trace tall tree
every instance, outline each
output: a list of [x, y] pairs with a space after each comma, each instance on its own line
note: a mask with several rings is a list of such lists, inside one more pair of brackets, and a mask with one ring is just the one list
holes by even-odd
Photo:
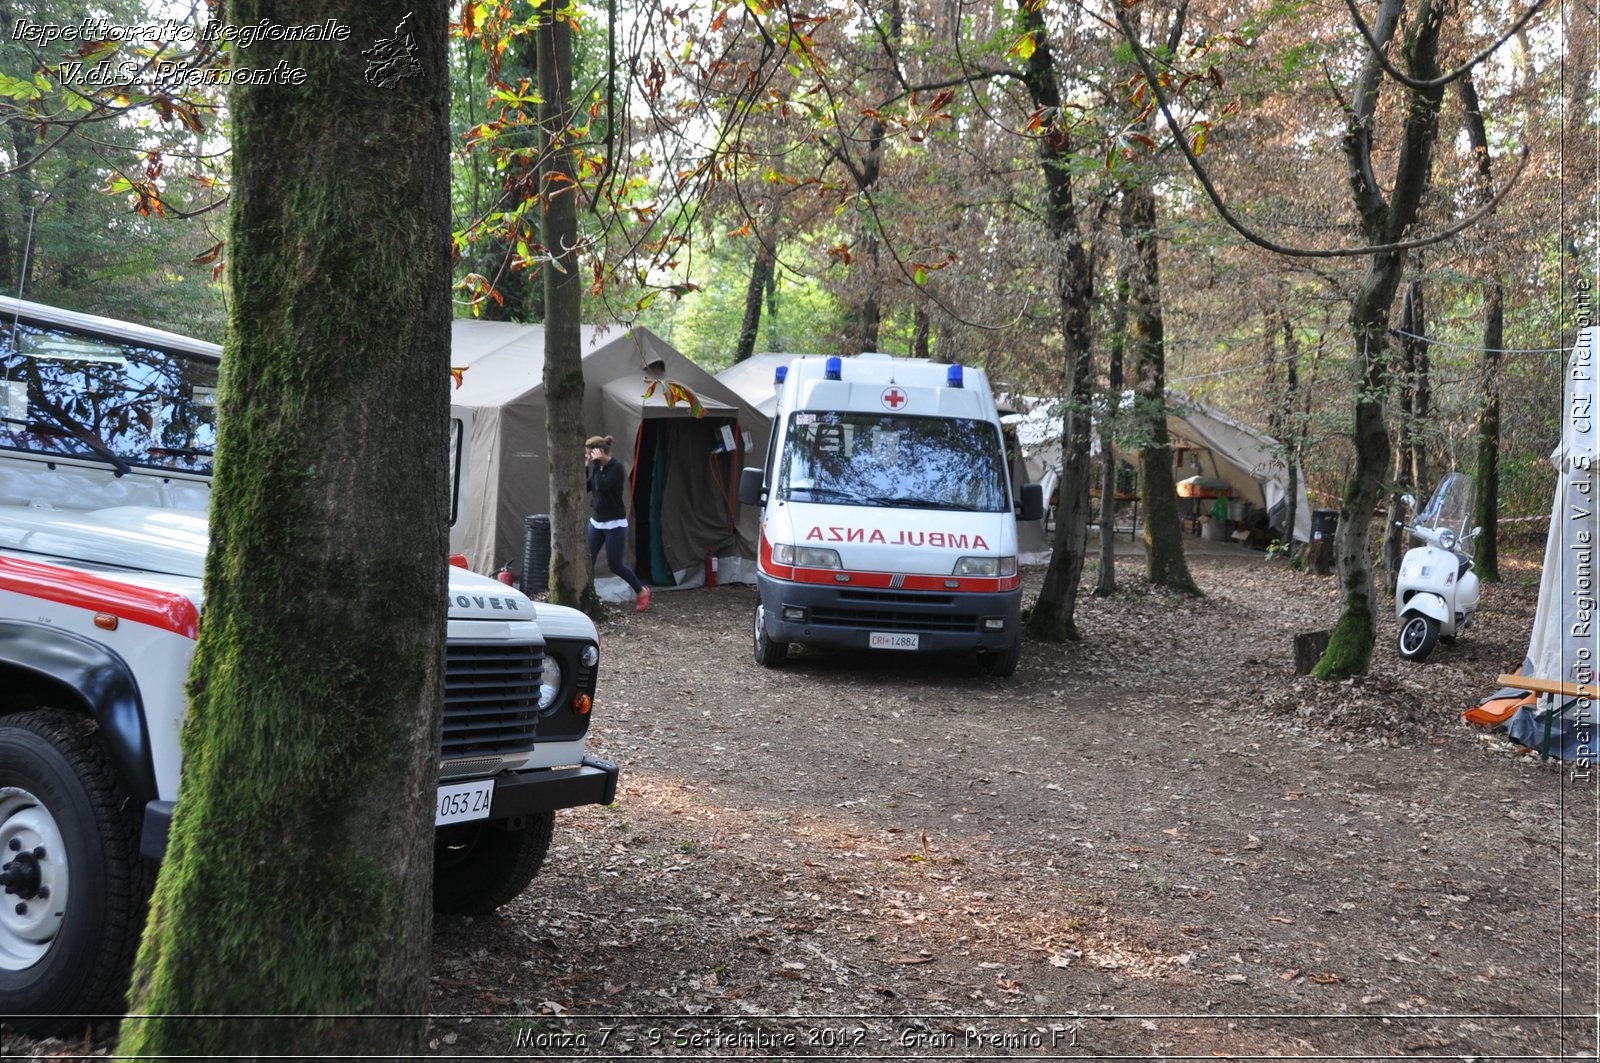
[[744, 313], [733, 357], [735, 363], [747, 360], [754, 352], [759, 331], [763, 303], [775, 283], [776, 261], [775, 241], [778, 236], [774, 225], [765, 232], [758, 230], [755, 234], [756, 247], [745, 299]]
[[1447, 12], [1446, 3], [1420, 0], [1402, 47], [1407, 74], [1428, 87], [1410, 88], [1390, 192], [1386, 197], [1374, 170], [1374, 129], [1384, 72], [1380, 54], [1396, 35], [1406, 0], [1382, 0], [1373, 32], [1374, 44], [1365, 61], [1351, 100], [1343, 143], [1349, 185], [1367, 243], [1388, 248], [1369, 255], [1348, 314], [1358, 372], [1353, 424], [1355, 462], [1343, 495], [1335, 546], [1343, 608], [1330, 636], [1328, 648], [1312, 673], [1320, 679], [1341, 679], [1368, 671], [1376, 634], [1376, 609], [1371, 558], [1371, 519], [1390, 468], [1389, 437], [1384, 405], [1389, 383], [1387, 324], [1405, 262], [1405, 252], [1394, 247], [1416, 221], [1429, 177], [1443, 91], [1437, 60], [1440, 33]]
[[1063, 451], [1054, 545], [1036, 604], [1026, 625], [1030, 636], [1050, 642], [1081, 638], [1075, 622], [1075, 605], [1086, 554], [1089, 504], [1091, 408], [1092, 392], [1091, 341], [1092, 267], [1084, 244], [1073, 191], [1074, 154], [1051, 42], [1040, 5], [1032, 0], [1018, 0], [1019, 20], [1031, 46], [1022, 77], [1031, 103], [1045, 120], [1035, 143], [1045, 183], [1046, 214], [1055, 302], [1064, 350], [1067, 405], [1064, 416]]
[[1108, 341], [1106, 401], [1100, 415], [1101, 491], [1099, 518], [1099, 559], [1095, 595], [1105, 597], [1115, 594], [1115, 531], [1117, 468], [1119, 463], [1115, 448], [1124, 387], [1124, 359], [1128, 312], [1129, 273], [1135, 268], [1134, 251], [1125, 241], [1120, 248]]
[[1146, 575], [1149, 582], [1196, 597], [1201, 593], [1187, 566], [1177, 505], [1172, 452], [1168, 430], [1165, 382], [1164, 325], [1162, 317], [1155, 195], [1147, 184], [1140, 183], [1124, 191], [1122, 218], [1125, 239], [1131, 244], [1135, 263], [1130, 275], [1128, 327], [1134, 354], [1135, 429], [1141, 440], [1141, 501], [1145, 510]]
[[573, 40], [572, 24], [549, 4], [537, 11], [536, 54], [540, 98], [539, 121], [541, 138], [540, 193], [544, 208], [542, 241], [550, 260], [543, 273], [546, 320], [543, 374], [550, 484], [552, 547], [549, 580], [550, 601], [592, 610], [596, 607], [586, 532], [587, 506], [582, 449], [587, 433], [581, 419], [584, 388], [580, 324], [582, 287], [578, 244], [576, 163], [571, 143], [574, 105], [571, 80]]
[[[352, 29], [346, 43], [257, 40], [248, 53], [251, 66], [303, 68], [303, 84], [235, 85], [230, 94], [233, 134], [230, 299], [206, 580], [206, 614], [193, 665], [180, 797], [136, 972], [119, 1052], [154, 1057], [420, 1053], [430, 948], [431, 794], [436, 773], [443, 691], [449, 339], [448, 100], [445, 5], [341, 0], [233, 0], [222, 15], [229, 25], [301, 25], [332, 19]], [[400, 75], [380, 87], [361, 53], [371, 42]]]
[[[1479, 362], [1483, 395], [1476, 426], [1476, 472], [1477, 504], [1476, 523], [1482, 530], [1475, 552], [1476, 571], [1482, 581], [1498, 581], [1499, 450], [1500, 446], [1500, 356], [1504, 341], [1504, 288], [1495, 254], [1490, 253], [1484, 266], [1482, 348]], [[1492, 170], [1482, 106], [1470, 75], [1459, 80], [1457, 88], [1465, 113], [1466, 125], [1476, 170], [1478, 199], [1486, 202], [1492, 195]]]

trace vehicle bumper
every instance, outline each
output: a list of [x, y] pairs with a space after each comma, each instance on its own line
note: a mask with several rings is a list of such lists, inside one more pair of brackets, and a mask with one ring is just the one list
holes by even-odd
[[[591, 804], [611, 804], [615, 799], [619, 769], [614, 763], [586, 755], [580, 764], [571, 767], [520, 772], [501, 772], [496, 779], [489, 820], [506, 820], [543, 812]], [[158, 861], [164, 856], [175, 802], [156, 800], [146, 804], [140, 846], [141, 856]]]
[[[773, 640], [827, 648], [868, 650], [872, 633], [917, 634], [919, 652], [1003, 651], [1020, 637], [1021, 590], [950, 593], [907, 591], [851, 590], [782, 580], [758, 573], [758, 588], [769, 635]], [[804, 620], [784, 619], [784, 609], [804, 609]], [[1002, 621], [998, 628], [985, 628], [985, 621]]]

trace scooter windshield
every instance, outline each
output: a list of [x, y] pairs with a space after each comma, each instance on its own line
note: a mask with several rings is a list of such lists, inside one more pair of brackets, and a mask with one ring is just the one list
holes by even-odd
[[1452, 533], [1454, 540], [1450, 547], [1464, 550], [1468, 544], [1467, 534], [1475, 517], [1475, 481], [1470, 474], [1456, 472], [1447, 475], [1440, 483], [1427, 506], [1418, 519], [1419, 526], [1448, 530]]

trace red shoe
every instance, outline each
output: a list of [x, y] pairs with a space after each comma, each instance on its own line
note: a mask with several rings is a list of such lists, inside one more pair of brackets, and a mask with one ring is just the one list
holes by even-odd
[[635, 612], [644, 612], [649, 608], [651, 600], [651, 590], [647, 587], [643, 587], [636, 597]]

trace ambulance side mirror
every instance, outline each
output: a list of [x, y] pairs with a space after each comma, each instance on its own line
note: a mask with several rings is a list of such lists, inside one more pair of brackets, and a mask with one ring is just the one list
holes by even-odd
[[759, 506], [762, 502], [764, 469], [746, 467], [741, 470], [738, 491], [738, 500], [743, 505]]
[[1035, 483], [1021, 485], [1020, 514], [1019, 519], [1026, 521], [1040, 520], [1044, 518], [1045, 512], [1042, 485]]

